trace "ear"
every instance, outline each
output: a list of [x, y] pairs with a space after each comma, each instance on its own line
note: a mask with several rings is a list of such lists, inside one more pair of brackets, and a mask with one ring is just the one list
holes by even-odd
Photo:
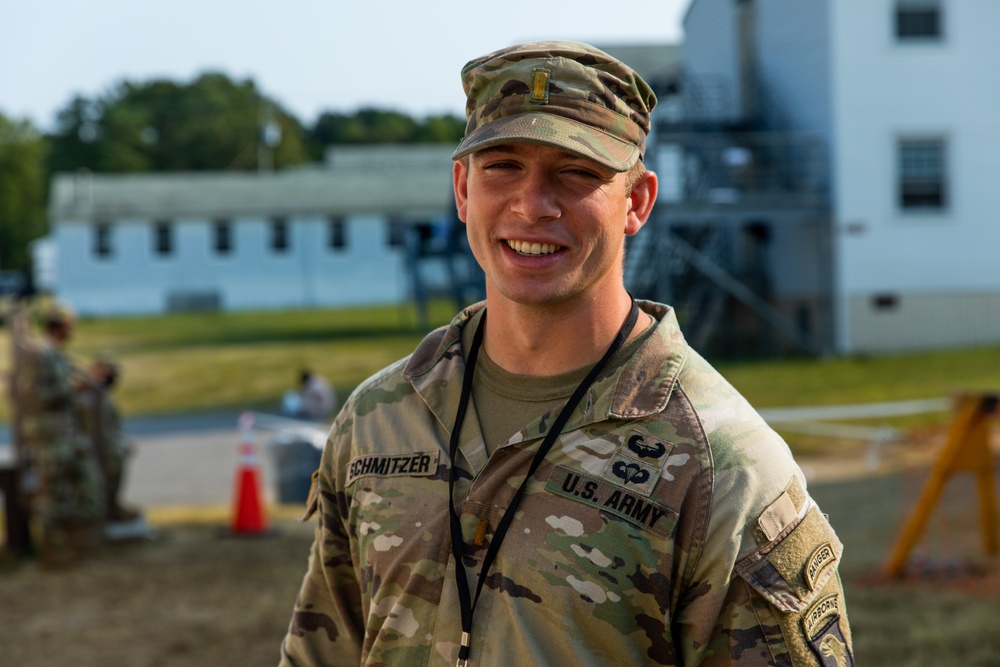
[[468, 197], [468, 177], [467, 160], [461, 159], [453, 161], [453, 183], [454, 193], [458, 217], [464, 224], [466, 221], [466, 216]]
[[638, 232], [648, 219], [651, 213], [656, 200], [658, 189], [658, 180], [656, 174], [651, 171], [646, 171], [636, 184], [629, 195], [629, 208], [627, 214], [625, 228], [625, 235], [631, 236]]

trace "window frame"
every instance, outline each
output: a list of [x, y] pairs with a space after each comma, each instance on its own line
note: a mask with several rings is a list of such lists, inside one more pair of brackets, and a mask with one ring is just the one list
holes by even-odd
[[[950, 148], [948, 137], [942, 134], [912, 134], [897, 136], [895, 151], [895, 188], [896, 210], [905, 215], [936, 214], [946, 213], [951, 209], [952, 199], [949, 152]], [[926, 153], [930, 149], [936, 149], [938, 154], [929, 158]], [[929, 203], [920, 201], [929, 197], [938, 201]], [[920, 155], [918, 151], [924, 151], [925, 155]], [[909, 148], [910, 155], [906, 155]]]
[[269, 247], [272, 253], [281, 255], [288, 254], [291, 249], [290, 226], [288, 218], [283, 216], [275, 216], [270, 219], [270, 230]]
[[327, 222], [327, 245], [328, 249], [334, 252], [342, 252], [346, 251], [349, 245], [348, 227], [347, 222], [343, 217], [330, 217]]
[[[921, 44], [941, 42], [945, 39], [944, 11], [943, 0], [895, 0], [892, 11], [892, 26], [894, 40], [898, 43], [906, 44], [913, 43]], [[921, 20], [929, 25], [933, 24], [932, 31], [918, 30]]]
[[92, 227], [92, 252], [95, 257], [100, 260], [109, 260], [114, 256], [113, 233], [114, 225], [109, 221], [102, 220], [95, 221]]
[[232, 255], [235, 249], [235, 245], [233, 237], [233, 224], [231, 220], [224, 218], [213, 220], [212, 232], [213, 238], [212, 247], [215, 255], [220, 256], [227, 256]]
[[152, 244], [153, 254], [158, 257], [170, 257], [174, 255], [176, 248], [174, 236], [174, 227], [171, 221], [167, 220], [157, 220], [153, 222], [152, 230], [153, 234]]

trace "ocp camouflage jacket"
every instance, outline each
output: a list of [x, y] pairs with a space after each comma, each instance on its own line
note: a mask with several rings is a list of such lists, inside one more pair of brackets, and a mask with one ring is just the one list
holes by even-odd
[[[529, 484], [478, 601], [469, 666], [752, 665], [852, 665], [850, 634], [837, 570], [843, 546], [806, 491], [804, 479], [786, 446], [731, 385], [685, 343], [670, 308], [643, 301], [640, 306], [660, 323], [626, 363], [594, 382]], [[461, 328], [479, 305], [462, 312], [450, 325], [429, 334], [412, 355], [369, 379], [354, 392], [332, 426], [308, 512], [319, 512], [315, 541], [280, 659], [283, 666], [358, 665], [455, 665], [462, 630], [449, 535], [448, 446], [462, 384]], [[463, 528], [464, 560], [473, 590], [482, 557], [554, 414], [537, 418], [488, 457], [472, 405], [461, 429], [456, 498]]]

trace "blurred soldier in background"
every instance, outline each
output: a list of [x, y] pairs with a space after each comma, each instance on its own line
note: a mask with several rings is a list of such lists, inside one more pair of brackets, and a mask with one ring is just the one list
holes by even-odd
[[17, 369], [12, 394], [19, 430], [18, 452], [21, 469], [21, 489], [33, 517], [38, 555], [43, 564], [52, 566], [72, 564], [100, 543], [103, 511], [97, 472], [88, 451], [88, 442], [74, 426], [72, 367], [63, 350], [72, 334], [75, 318], [71, 311], [62, 306], [52, 306], [41, 314], [42, 338], [29, 336], [25, 313], [15, 316], [20, 320], [13, 328]]
[[307, 368], [303, 368], [299, 374], [299, 389], [286, 392], [282, 402], [282, 413], [295, 418], [317, 421], [323, 421], [329, 417], [336, 405], [336, 396], [332, 387], [324, 377]]
[[136, 519], [138, 513], [121, 505], [119, 498], [123, 477], [125, 460], [133, 451], [133, 445], [122, 432], [120, 415], [112, 397], [111, 392], [119, 375], [118, 363], [110, 356], [102, 355], [93, 362], [88, 373], [77, 381], [74, 405], [77, 423], [92, 445], [95, 459], [103, 480], [103, 496], [105, 519], [109, 522], [118, 522]]

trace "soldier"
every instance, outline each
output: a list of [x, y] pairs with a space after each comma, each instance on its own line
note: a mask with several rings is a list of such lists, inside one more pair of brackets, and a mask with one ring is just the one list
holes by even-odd
[[119, 498], [124, 471], [124, 464], [134, 447], [122, 432], [120, 415], [110, 393], [116, 383], [119, 373], [118, 365], [111, 356], [103, 355], [94, 360], [87, 375], [78, 382], [75, 393], [74, 408], [77, 422], [92, 444], [96, 460], [103, 479], [103, 496], [105, 519], [111, 523], [135, 519], [139, 515], [136, 511], [122, 506]]
[[657, 196], [657, 178], [641, 163], [655, 98], [648, 85], [627, 66], [593, 47], [573, 42], [538, 42], [511, 47], [469, 62], [461, 73], [468, 99], [466, 135], [454, 154], [454, 194], [472, 249], [486, 276], [486, 299], [427, 336], [410, 356], [371, 377], [352, 394], [333, 424], [306, 515], [318, 515], [313, 550], [281, 651], [281, 665], [553, 665], [853, 665], [850, 633], [838, 571], [843, 546], [813, 500], [787, 446], [732, 387], [686, 343], [669, 306], [632, 300], [623, 283], [624, 240], [644, 226]]
[[22, 467], [22, 488], [33, 517], [40, 561], [45, 565], [57, 566], [74, 563], [100, 542], [101, 528], [100, 494], [97, 474], [89, 455], [87, 441], [74, 426], [72, 403], [73, 393], [72, 368], [63, 350], [72, 333], [76, 317], [66, 307], [54, 306], [42, 313], [41, 320], [44, 335], [39, 341], [24, 337], [18, 342], [18, 370], [14, 395], [20, 430], [19, 455]]

